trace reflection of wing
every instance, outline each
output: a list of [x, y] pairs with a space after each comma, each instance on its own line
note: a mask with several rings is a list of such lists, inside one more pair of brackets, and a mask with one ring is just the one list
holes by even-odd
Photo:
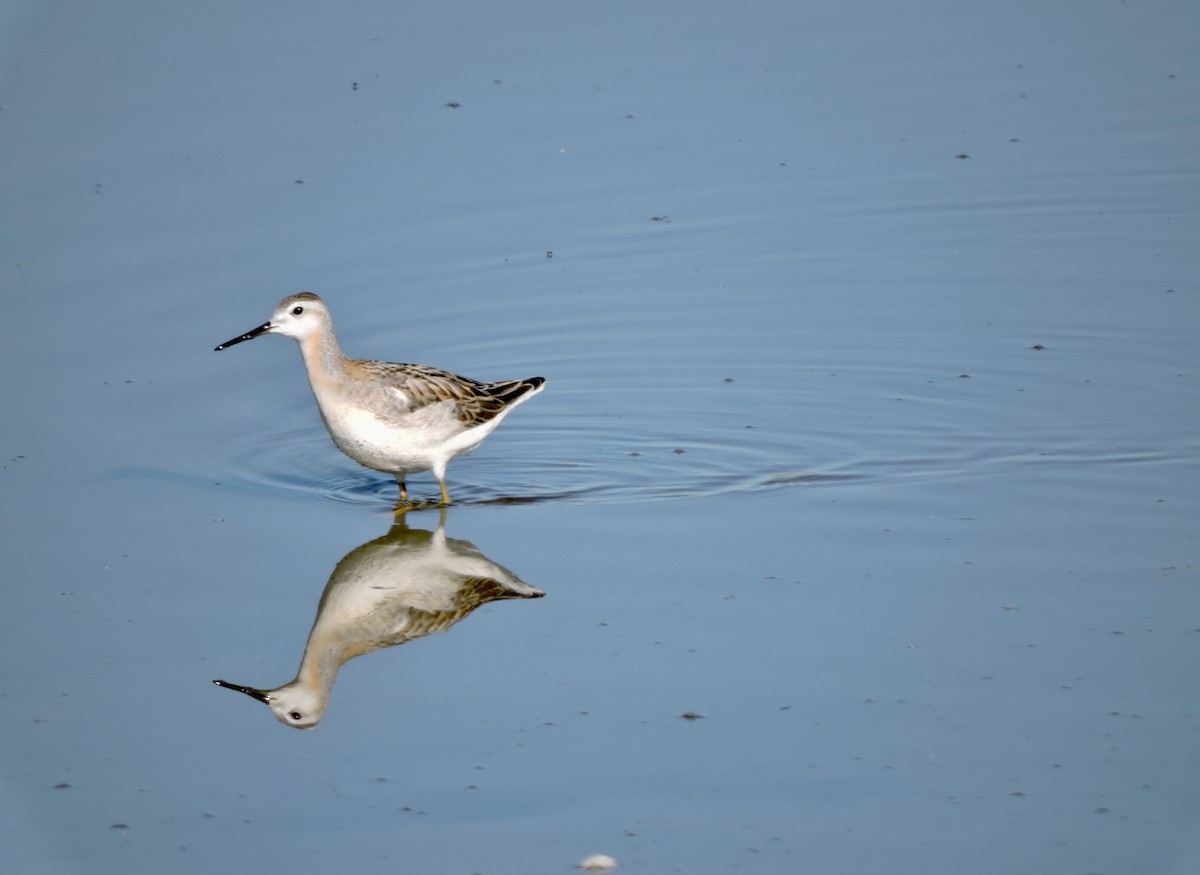
[[423, 611], [414, 609], [410, 610], [410, 623], [406, 630], [406, 640], [430, 633], [445, 631], [482, 605], [495, 600], [522, 598], [541, 598], [544, 593], [531, 587], [531, 592], [517, 592], [508, 585], [491, 578], [469, 577], [463, 579], [461, 586], [454, 595], [452, 609], [440, 611]]

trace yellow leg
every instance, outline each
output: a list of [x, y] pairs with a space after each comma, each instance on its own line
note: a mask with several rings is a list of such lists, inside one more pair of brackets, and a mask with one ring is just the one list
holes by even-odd
[[400, 500], [405, 503], [409, 503], [409, 498], [405, 482], [401, 477], [396, 477], [399, 486]]
[[444, 479], [440, 479], [439, 482], [441, 489], [442, 500], [441, 502], [442, 506], [447, 506], [452, 502]]

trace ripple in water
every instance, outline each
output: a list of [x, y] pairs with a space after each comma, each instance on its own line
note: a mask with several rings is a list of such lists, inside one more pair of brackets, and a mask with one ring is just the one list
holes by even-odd
[[[621, 417], [592, 414], [548, 424], [522, 425], [515, 419], [472, 454], [450, 462], [447, 482], [456, 504], [491, 504], [560, 501], [575, 503], [622, 503], [700, 498], [859, 479], [861, 475], [836, 468], [808, 469], [799, 464], [800, 449], [776, 433], [712, 417], [692, 422], [685, 434], [654, 433]], [[231, 468], [221, 479], [223, 484], [257, 493], [285, 491], [360, 505], [394, 504], [399, 494], [394, 478], [361, 467], [339, 452], [323, 429], [296, 419], [294, 426], [238, 433], [226, 446]], [[409, 493], [416, 501], [435, 500], [439, 491], [433, 474], [424, 472], [408, 476]]]
[[[521, 411], [474, 453], [450, 462], [447, 482], [456, 504], [491, 504], [554, 501], [582, 504], [651, 502], [867, 483], [898, 485], [1003, 474], [1006, 466], [1053, 461], [1059, 452], [1063, 462], [1096, 461], [1100, 448], [1012, 428], [1005, 408], [984, 393], [974, 398], [957, 379], [941, 385], [919, 384], [922, 390], [899, 397], [873, 384], [856, 386], [853, 392], [814, 391], [803, 396], [751, 390], [716, 396], [707, 389], [682, 388], [616, 393], [565, 392], [548, 411]], [[285, 411], [287, 427], [239, 432], [222, 443], [234, 469], [221, 479], [255, 492], [289, 492], [362, 505], [394, 504], [399, 494], [393, 478], [361, 467], [340, 453], [308, 411]], [[439, 495], [435, 478], [425, 471], [408, 477], [409, 492], [416, 501], [432, 501]]]

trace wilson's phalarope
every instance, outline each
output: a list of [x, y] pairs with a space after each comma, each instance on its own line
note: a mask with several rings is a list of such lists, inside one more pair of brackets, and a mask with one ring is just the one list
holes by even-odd
[[327, 306], [315, 293], [303, 292], [283, 298], [269, 322], [215, 347], [215, 352], [263, 334], [277, 333], [298, 341], [310, 383], [326, 428], [340, 451], [364, 466], [394, 475], [399, 485], [401, 501], [408, 502], [405, 475], [430, 469], [439, 480], [443, 506], [451, 501], [444, 477], [447, 462], [476, 448], [514, 408], [543, 389], [544, 377], [485, 383], [422, 365], [353, 359], [345, 356], [338, 345]]

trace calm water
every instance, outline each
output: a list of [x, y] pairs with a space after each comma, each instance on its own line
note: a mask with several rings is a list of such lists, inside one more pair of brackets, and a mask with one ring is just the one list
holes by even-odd
[[[1200, 691], [1198, 302], [1200, 25], [1188, 4], [755, 4], [522, 4], [356, 5], [349, 9], [9, 6], [0, 16], [3, 343], [0, 376], [0, 576], [4, 579], [0, 867], [11, 872], [565, 872], [590, 853], [612, 854], [625, 872], [1192, 872], [1200, 862]], [[430, 363], [486, 380], [545, 374], [549, 387], [448, 473], [456, 507], [413, 512], [394, 529], [395, 483], [341, 457], [323, 432], [291, 341], [269, 337], [215, 355], [212, 346], [265, 320], [280, 296], [303, 288], [323, 294], [350, 355]], [[320, 693], [319, 727], [298, 732], [212, 679], [272, 690], [302, 675], [306, 646], [342, 669]], [[408, 643], [371, 639], [368, 617], [418, 607], [424, 624]], [[518, 582], [476, 591], [453, 583], [472, 574]], [[413, 476], [414, 494], [437, 494], [432, 475]]]

